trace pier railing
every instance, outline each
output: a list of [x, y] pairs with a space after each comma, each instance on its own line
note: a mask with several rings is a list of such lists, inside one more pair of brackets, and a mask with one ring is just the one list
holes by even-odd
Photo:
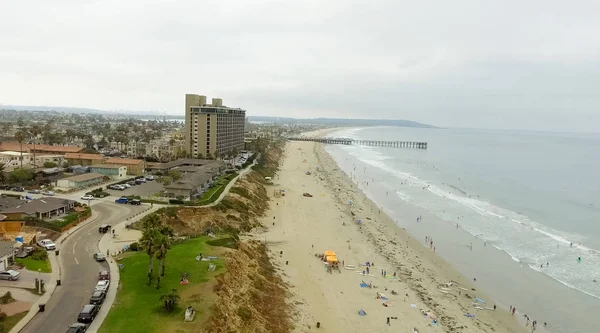
[[327, 144], [359, 145], [383, 147], [402, 148], [427, 149], [427, 142], [401, 141], [392, 141], [370, 140], [356, 140], [348, 138], [328, 138], [306, 137], [289, 137], [288, 140], [295, 141], [309, 141], [322, 143]]

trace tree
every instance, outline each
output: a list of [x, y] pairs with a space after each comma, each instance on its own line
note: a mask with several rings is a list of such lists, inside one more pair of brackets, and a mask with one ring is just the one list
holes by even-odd
[[57, 167], [57, 164], [53, 162], [47, 161], [49, 162], [44, 162], [43, 166], [45, 167], [43, 168], [52, 168]]
[[154, 244], [156, 249], [155, 254], [156, 258], [160, 263], [160, 276], [164, 277], [165, 273], [166, 259], [167, 252], [171, 246], [171, 238], [173, 235], [173, 230], [171, 226], [167, 225], [162, 225], [158, 230], [158, 234]]
[[163, 301], [164, 306], [166, 310], [170, 312], [173, 311], [176, 305], [180, 299], [180, 295], [177, 295], [177, 291], [176, 289], [172, 289], [172, 291], [168, 294], [163, 294], [160, 298], [161, 301]]
[[176, 181], [181, 178], [182, 175], [180, 171], [176, 170], [169, 170], [168, 172], [168, 176], [175, 181]]
[[11, 182], [16, 183], [22, 184], [23, 183], [31, 180], [35, 177], [32, 171], [28, 169], [21, 168], [17, 168], [10, 173], [9, 178]]
[[166, 186], [167, 185], [171, 184], [173, 180], [172, 179], [171, 177], [167, 176], [162, 176], [161, 179], [162, 184]]
[[8, 179], [8, 176], [6, 172], [6, 168], [4, 163], [0, 163], [0, 183], [6, 183]]
[[152, 284], [153, 275], [154, 257], [155, 251], [154, 244], [154, 240], [156, 233], [156, 229], [144, 229], [141, 237], [139, 241], [139, 247], [144, 250], [149, 257], [149, 264], [147, 276], [148, 276], [148, 285]]
[[200, 153], [199, 152], [196, 158], [199, 159], [204, 159], [204, 156]]
[[20, 144], [20, 165], [22, 169], [23, 167], [23, 143], [27, 137], [27, 133], [21, 129], [15, 133], [15, 138]]
[[33, 145], [33, 163], [34, 167], [37, 167], [36, 152], [36, 142], [37, 138], [42, 132], [42, 128], [38, 125], [37, 124], [31, 126], [28, 131], [32, 139]]

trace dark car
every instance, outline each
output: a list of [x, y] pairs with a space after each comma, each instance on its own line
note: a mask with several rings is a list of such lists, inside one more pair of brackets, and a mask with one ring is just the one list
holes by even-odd
[[103, 224], [101, 225], [100, 225], [98, 230], [100, 234], [101, 233], [106, 233], [111, 229], [111, 225], [109, 224]]
[[93, 321], [97, 315], [100, 308], [96, 305], [89, 304], [84, 306], [82, 310], [79, 314], [77, 320], [78, 322], [83, 323], [89, 323]]
[[8, 185], [0, 185], [0, 190], [10, 190], [11, 187]]
[[87, 325], [86, 325], [82, 323], [76, 323], [71, 325], [70, 325], [67, 331], [67, 333], [83, 333], [87, 331]]
[[90, 299], [90, 304], [99, 305], [103, 303], [105, 299], [106, 295], [106, 293], [102, 291], [95, 291], [92, 295]]
[[131, 186], [139, 185], [134, 181], [128, 181], [127, 184]]
[[41, 191], [37, 189], [34, 189], [27, 191], [28, 193], [35, 194], [40, 194], [41, 192]]
[[22, 187], [14, 187], [10, 189], [12, 190], [10, 191], [23, 192], [26, 190]]
[[100, 271], [98, 276], [98, 280], [110, 280], [110, 272], [106, 270], [101, 270], [103, 271]]
[[141, 201], [137, 199], [132, 199], [132, 200], [128, 202], [132, 205], [141, 205]]

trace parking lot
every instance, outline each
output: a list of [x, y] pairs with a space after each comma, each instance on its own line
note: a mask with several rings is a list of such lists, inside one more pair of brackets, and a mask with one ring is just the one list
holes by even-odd
[[143, 197], [150, 197], [155, 193], [164, 191], [163, 185], [154, 180], [138, 185], [135, 185], [122, 191], [118, 190], [107, 190], [111, 195], [116, 196], [124, 196], [135, 195]]

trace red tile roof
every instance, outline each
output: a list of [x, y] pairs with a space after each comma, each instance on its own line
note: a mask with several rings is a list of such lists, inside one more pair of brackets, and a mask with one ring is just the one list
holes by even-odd
[[143, 160], [136, 159], [116, 158], [110, 158], [105, 161], [106, 164], [122, 164], [135, 165], [139, 164], [143, 162]]
[[99, 154], [95, 154], [77, 153], [66, 153], [65, 156], [66, 159], [74, 159], [97, 160], [101, 160], [104, 158], [103, 155]]
[[[66, 153], [70, 152], [75, 153], [80, 152], [83, 148], [76, 146], [55, 146], [43, 144], [35, 144], [35, 151], [42, 151], [58, 153]], [[0, 145], [0, 151], [21, 151], [21, 146], [19, 142], [2, 142]], [[29, 152], [34, 149], [34, 144], [22, 144], [23, 152]]]

